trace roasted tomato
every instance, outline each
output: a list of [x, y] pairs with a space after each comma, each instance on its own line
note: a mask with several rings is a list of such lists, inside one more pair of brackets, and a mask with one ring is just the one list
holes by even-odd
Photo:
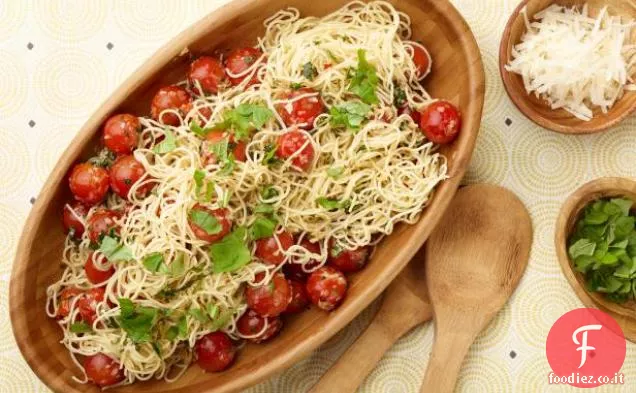
[[454, 105], [446, 101], [436, 101], [425, 108], [421, 111], [420, 128], [428, 139], [435, 143], [442, 144], [446, 144], [450, 143], [456, 139], [460, 131], [462, 122], [460, 113]]
[[420, 112], [417, 111], [412, 109], [408, 106], [404, 106], [399, 108], [398, 107], [397, 113], [398, 115], [402, 115], [404, 114], [410, 116], [416, 125], [419, 127], [420, 123], [421, 116]]
[[93, 205], [99, 203], [106, 197], [109, 187], [109, 176], [107, 170], [91, 163], [86, 162], [75, 165], [69, 177], [69, 182], [70, 188], [76, 200], [88, 205]]
[[307, 293], [311, 302], [323, 310], [330, 311], [334, 309], [341, 303], [345, 296], [347, 288], [347, 280], [343, 273], [331, 267], [327, 266], [320, 268], [312, 273], [309, 278], [306, 285]]
[[89, 379], [95, 384], [101, 387], [111, 386], [124, 380], [124, 373], [119, 363], [110, 357], [102, 353], [97, 353], [96, 355], [86, 356], [83, 363], [84, 369]]
[[[113, 191], [123, 199], [129, 199], [128, 196], [129, 192], [133, 185], [145, 175], [146, 171], [143, 165], [131, 155], [126, 155], [118, 158], [113, 164], [110, 169], [110, 185]], [[154, 186], [152, 183], [147, 183], [142, 186], [137, 188], [137, 196], [145, 196], [151, 191]]]
[[352, 250], [342, 249], [334, 245], [332, 240], [328, 258], [328, 265], [347, 273], [356, 272], [360, 270], [365, 266], [371, 251], [371, 247], [363, 247]]
[[224, 69], [220, 61], [213, 57], [209, 56], [202, 56], [190, 63], [190, 67], [188, 77], [189, 82], [193, 89], [198, 92], [197, 85], [195, 82], [198, 82], [204, 93], [211, 94], [216, 94], [223, 86], [227, 84], [227, 77]]
[[106, 122], [103, 129], [103, 142], [106, 148], [117, 155], [122, 155], [131, 154], [134, 149], [138, 146], [139, 138], [139, 131], [141, 127], [139, 119], [135, 116], [130, 114], [117, 114], [109, 118]]
[[285, 259], [285, 255], [281, 250], [287, 251], [294, 243], [294, 240], [292, 235], [286, 232], [282, 232], [271, 237], [259, 239], [256, 242], [256, 247], [255, 256], [267, 264], [278, 265], [282, 263]]
[[95, 258], [95, 253], [90, 253], [85, 263], [84, 269], [87, 277], [89, 281], [93, 284], [97, 285], [102, 283], [108, 280], [115, 272], [114, 266], [104, 259], [102, 262], [110, 266], [105, 271], [100, 267], [96, 266], [94, 258]]
[[96, 312], [98, 304], [104, 300], [105, 296], [105, 291], [103, 287], [97, 287], [88, 291], [79, 298], [78, 303], [79, 312], [81, 316], [83, 321], [87, 322], [91, 326], [97, 317]]
[[121, 219], [121, 214], [114, 210], [101, 208], [94, 211], [87, 220], [88, 236], [92, 243], [99, 243], [102, 237], [113, 234], [118, 235], [120, 231], [120, 227], [115, 220]]
[[[306, 282], [309, 272], [316, 268], [320, 264], [320, 260], [314, 259], [310, 259], [303, 264], [292, 258], [293, 260], [283, 266], [283, 271], [287, 278], [303, 282]], [[319, 255], [321, 254], [321, 248], [319, 244], [312, 242], [305, 238], [300, 243], [300, 245], [311, 253]]]
[[236, 348], [227, 334], [218, 331], [207, 334], [199, 339], [195, 345], [195, 350], [197, 357], [197, 364], [204, 370], [208, 372], [217, 372], [225, 370], [231, 365], [235, 358], [236, 354]]
[[196, 237], [209, 243], [215, 242], [221, 239], [229, 233], [231, 229], [231, 223], [229, 219], [229, 210], [223, 208], [219, 209], [209, 209], [201, 205], [197, 204], [190, 211], [188, 215], [188, 222], [191, 229]]
[[276, 154], [279, 159], [286, 160], [296, 153], [298, 152], [291, 161], [293, 165], [303, 171], [307, 171], [310, 167], [313, 161], [314, 155], [314, 148], [310, 141], [308, 136], [302, 132], [297, 130], [292, 130], [281, 135], [278, 139]]
[[59, 296], [60, 298], [56, 316], [61, 319], [67, 317], [70, 313], [71, 304], [76, 297], [81, 295], [85, 292], [77, 288], [70, 287], [62, 290]]
[[[260, 343], [269, 340], [278, 334], [282, 328], [283, 323], [279, 317], [263, 317], [252, 310], [249, 310], [241, 316], [237, 322], [237, 329], [242, 336], [253, 336], [245, 338], [248, 340], [256, 343]], [[265, 329], [265, 323], [267, 323], [267, 327]]]
[[[281, 314], [287, 307], [291, 299], [291, 289], [288, 282], [282, 273], [274, 273], [270, 282], [266, 284], [254, 286], [247, 286], [245, 291], [248, 307], [253, 310], [258, 314], [264, 317], [275, 317]], [[262, 280], [263, 274], [260, 272], [256, 279]]]
[[228, 150], [231, 151], [236, 161], [244, 162], [246, 159], [246, 149], [247, 145], [245, 141], [236, 141], [232, 133], [220, 131], [211, 131], [206, 136], [206, 140], [202, 145], [202, 158], [206, 164], [213, 164], [217, 162], [217, 158], [211, 150], [212, 146], [220, 142], [226, 137], [228, 141]]
[[432, 63], [431, 57], [428, 51], [423, 45], [416, 43], [410, 43], [409, 45], [413, 48], [412, 56], [414, 63], [417, 69], [417, 75], [420, 80], [427, 76], [430, 72]]
[[74, 238], [79, 239], [81, 238], [85, 230], [85, 225], [84, 225], [89, 208], [83, 204], [75, 201], [74, 203], [65, 205], [63, 211], [63, 224], [66, 233], [70, 233]]
[[306, 291], [305, 284], [299, 281], [293, 280], [288, 280], [291, 290], [291, 300], [284, 312], [284, 313], [288, 314], [292, 314], [297, 313], [304, 311], [308, 307], [309, 303], [309, 299]]
[[[231, 83], [236, 86], [240, 84], [243, 80], [249, 76], [251, 72], [245, 72], [262, 56], [262, 52], [257, 48], [249, 48], [234, 49], [227, 57], [225, 61], [226, 70]], [[259, 82], [256, 71], [246, 86], [250, 86]]]
[[[276, 105], [276, 109], [287, 126], [296, 126], [308, 130], [314, 129], [314, 122], [317, 117], [325, 111], [325, 108], [318, 93], [313, 88], [303, 88], [289, 92], [284, 98], [289, 102]], [[303, 96], [302, 98], [296, 98]]]
[[174, 85], [163, 87], [158, 90], [153, 99], [151, 105], [151, 114], [152, 118], [166, 125], [177, 126], [180, 124], [180, 117], [173, 113], [165, 113], [161, 115], [163, 111], [170, 109], [175, 110], [182, 116], [184, 116], [192, 109], [192, 97], [184, 88]]

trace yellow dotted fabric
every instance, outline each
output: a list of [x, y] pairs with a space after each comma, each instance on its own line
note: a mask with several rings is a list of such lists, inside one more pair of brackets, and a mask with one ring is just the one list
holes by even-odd
[[[8, 310], [8, 282], [20, 229], [41, 186], [63, 150], [86, 119], [115, 88], [161, 45], [204, 15], [227, 2], [222, 0], [0, 0], [0, 392], [48, 392], [22, 359], [11, 333]], [[505, 94], [497, 68], [498, 45], [505, 24], [517, 0], [452, 0], [472, 28], [481, 49], [486, 73], [487, 89], [482, 128], [465, 183], [488, 182], [500, 184], [517, 193], [531, 211], [535, 233], [529, 267], [519, 287], [509, 302], [473, 345], [462, 369], [456, 392], [546, 392], [579, 391], [571, 387], [547, 385], [547, 376], [550, 370], [544, 352], [545, 338], [554, 321], [568, 310], [583, 306], [560, 272], [553, 245], [554, 223], [561, 205], [567, 196], [583, 183], [601, 176], [636, 176], [636, 120], [629, 119], [619, 126], [603, 134], [579, 137], [559, 135], [536, 126], [519, 113]], [[433, 341], [433, 326], [429, 323], [407, 334], [390, 350], [360, 388], [360, 392], [418, 392]], [[255, 393], [293, 393], [306, 391], [351, 343], [370, 321], [377, 306], [377, 302], [312, 355], [281, 374], [249, 390]], [[636, 345], [628, 343], [626, 360], [622, 370], [627, 384], [620, 386], [607, 386], [594, 390], [604, 392], [636, 392]]]

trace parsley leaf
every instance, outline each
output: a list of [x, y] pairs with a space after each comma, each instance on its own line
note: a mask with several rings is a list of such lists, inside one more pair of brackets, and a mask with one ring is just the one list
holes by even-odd
[[234, 109], [226, 112], [222, 124], [213, 128], [221, 128], [225, 129], [229, 128], [233, 129], [236, 140], [242, 140], [247, 138], [253, 129], [261, 129], [273, 116], [273, 112], [267, 107], [261, 105], [244, 103], [239, 105]]
[[227, 235], [220, 241], [213, 244], [210, 248], [209, 254], [214, 264], [213, 269], [214, 273], [229, 272], [237, 270], [251, 261], [251, 253], [245, 242], [246, 229], [240, 226], [231, 233]]
[[189, 128], [191, 132], [202, 138], [205, 138], [209, 132], [210, 132], [214, 129], [210, 128], [202, 128], [199, 124], [198, 122], [194, 120], [190, 122]]
[[306, 79], [311, 80], [313, 80], [318, 74], [318, 72], [316, 68], [311, 62], [308, 62], [303, 65], [303, 75]]
[[361, 49], [357, 51], [358, 59], [358, 67], [354, 72], [349, 90], [360, 97], [362, 101], [368, 104], [374, 104], [379, 102], [379, 101], [376, 95], [376, 90], [379, 79], [376, 73], [375, 67], [368, 63], [365, 56], [366, 52]]
[[143, 260], [143, 264], [145, 268], [154, 273], [158, 271], [161, 265], [164, 264], [164, 258], [162, 253], [158, 252], [154, 252], [146, 256]]
[[92, 331], [92, 327], [85, 322], [81, 321], [80, 322], [76, 322], [70, 325], [70, 331], [74, 333], [85, 333], [90, 332]]
[[271, 237], [277, 224], [277, 220], [271, 218], [263, 217], [257, 217], [254, 222], [250, 228], [250, 236], [253, 240], [257, 240], [262, 238]]
[[358, 129], [366, 118], [366, 116], [370, 110], [370, 106], [358, 101], [349, 101], [339, 106], [335, 106], [330, 108], [331, 124], [335, 126], [343, 126], [350, 129]]
[[138, 343], [150, 341], [152, 338], [152, 330], [158, 320], [159, 314], [159, 310], [155, 308], [139, 306], [134, 304], [130, 299], [124, 298], [119, 298], [120, 311], [120, 315], [116, 318], [121, 328], [126, 332], [133, 342]]
[[162, 154], [170, 152], [176, 149], [177, 145], [176, 144], [176, 140], [174, 134], [168, 129], [164, 130], [165, 139], [160, 143], [153, 148], [153, 152], [158, 154]]
[[315, 200], [320, 206], [330, 211], [340, 209], [346, 209], [351, 205], [349, 200], [340, 201], [335, 199], [323, 197], [320, 197]]
[[125, 261], [133, 259], [132, 251], [127, 247], [120, 244], [115, 238], [108, 236], [104, 236], [101, 242], [99, 249], [107, 258], [110, 262], [119, 261]]
[[327, 168], [327, 175], [332, 178], [337, 179], [344, 173], [344, 167], [332, 167], [334, 166]]
[[194, 209], [189, 212], [189, 217], [192, 223], [205, 231], [208, 235], [212, 235], [217, 234], [222, 231], [222, 227], [218, 220], [212, 215], [206, 211], [202, 210]]

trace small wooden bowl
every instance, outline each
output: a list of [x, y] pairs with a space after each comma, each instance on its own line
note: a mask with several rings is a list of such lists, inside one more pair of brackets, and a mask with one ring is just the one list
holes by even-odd
[[601, 293], [587, 292], [584, 278], [582, 274], [574, 270], [567, 251], [567, 242], [584, 208], [590, 203], [601, 198], [616, 197], [624, 197], [636, 201], [636, 181], [624, 178], [600, 178], [584, 185], [573, 193], [561, 208], [556, 225], [555, 236], [556, 252], [563, 272], [572, 287], [585, 306], [599, 309], [607, 313], [615, 319], [622, 329], [626, 339], [636, 343], [636, 302], [630, 301], [623, 304], [617, 304], [606, 299]]
[[[336, 311], [328, 313], [313, 309], [285, 321], [285, 327], [279, 337], [263, 345], [248, 344], [241, 350], [234, 365], [225, 372], [207, 374], [194, 364], [179, 380], [170, 384], [154, 380], [114, 389], [108, 392], [151, 392], [155, 393], [226, 392], [239, 391], [289, 367], [318, 347], [347, 324], [389, 285], [425, 241], [447, 208], [468, 166], [479, 130], [485, 90], [485, 78], [479, 50], [468, 25], [448, 0], [391, 0], [395, 7], [411, 16], [414, 39], [422, 41], [433, 57], [433, 68], [424, 85], [433, 96], [451, 100], [461, 109], [464, 122], [458, 139], [449, 145], [441, 146], [440, 151], [447, 158], [449, 178], [440, 185], [418, 222], [411, 226], [400, 226], [378, 246], [372, 259], [364, 270], [350, 277], [347, 298]], [[55, 392], [101, 392], [94, 384], [80, 385], [70, 378], [79, 373], [65, 347], [59, 342], [63, 335], [57, 323], [45, 315], [46, 287], [59, 278], [61, 273], [59, 262], [65, 237], [61, 223], [63, 204], [71, 198], [66, 175], [73, 164], [90, 156], [99, 142], [101, 125], [110, 114], [121, 112], [148, 115], [151, 99], [159, 87], [182, 80], [186, 74], [192, 54], [197, 55], [254, 44], [264, 30], [263, 19], [284, 8], [297, 7], [303, 16], [322, 16], [346, 4], [349, 0], [237, 0], [210, 14], [175, 38], [153, 56], [113, 93], [80, 130], [49, 176], [25, 225], [17, 251], [10, 284], [10, 315], [16, 341], [25, 359], [38, 377]], [[191, 52], [182, 54], [185, 47]]]
[[524, 18], [520, 11], [525, 7], [530, 21], [536, 13], [555, 3], [570, 7], [587, 3], [593, 15], [604, 6], [608, 6], [608, 12], [612, 14], [636, 19], [636, 6], [632, 1], [615, 0], [522, 0], [511, 16], [504, 31], [499, 50], [499, 67], [504, 86], [510, 98], [520, 111], [528, 118], [542, 127], [558, 132], [568, 134], [583, 134], [599, 132], [617, 124], [631, 114], [636, 108], [636, 92], [625, 92], [624, 96], [616, 102], [607, 114], [603, 114], [599, 109], [594, 109], [594, 117], [589, 121], [580, 120], [568, 112], [562, 109], [554, 110], [543, 100], [536, 97], [534, 93], [528, 94], [525, 89], [522, 77], [518, 74], [507, 71], [505, 67], [512, 59], [512, 48], [521, 41], [521, 37], [526, 31]]

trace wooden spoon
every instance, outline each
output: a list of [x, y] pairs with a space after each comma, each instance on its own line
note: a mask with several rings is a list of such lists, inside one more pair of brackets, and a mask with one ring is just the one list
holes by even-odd
[[[545, 101], [527, 93], [520, 75], [506, 71], [505, 66], [512, 58], [512, 48], [521, 41], [521, 37], [526, 31], [524, 17], [521, 12], [525, 8], [528, 17], [531, 21], [534, 15], [554, 3], [570, 7], [588, 4], [591, 15], [595, 15], [606, 5], [610, 14], [624, 17], [628, 19], [636, 19], [636, 2], [624, 0], [523, 0], [512, 14], [505, 28], [500, 45], [499, 54], [499, 67], [504, 86], [510, 98], [517, 107], [528, 119], [545, 128], [562, 133], [571, 134], [584, 134], [602, 131], [619, 123], [636, 110], [636, 92], [627, 92], [614, 106], [608, 113], [604, 114], [598, 109], [594, 110], [594, 117], [589, 121], [580, 120], [563, 109], [553, 110]], [[634, 41], [634, 32], [631, 39]]]
[[368, 327], [337, 361], [330, 368], [310, 391], [312, 393], [354, 393], [385, 353], [399, 338], [416, 326], [430, 320], [432, 316], [432, 310], [429, 299], [424, 274], [424, 248], [421, 248], [416, 255], [407, 266], [385, 291], [381, 305], [376, 315]]
[[453, 391], [463, 359], [475, 338], [501, 309], [516, 287], [527, 265], [532, 241], [532, 225], [528, 212], [520, 200], [511, 192], [503, 188], [490, 185], [475, 185], [461, 189], [455, 196], [445, 214], [426, 244], [426, 253], [429, 258], [426, 264], [426, 278], [434, 313], [435, 339], [430, 360], [421, 391], [429, 393], [448, 393]]

